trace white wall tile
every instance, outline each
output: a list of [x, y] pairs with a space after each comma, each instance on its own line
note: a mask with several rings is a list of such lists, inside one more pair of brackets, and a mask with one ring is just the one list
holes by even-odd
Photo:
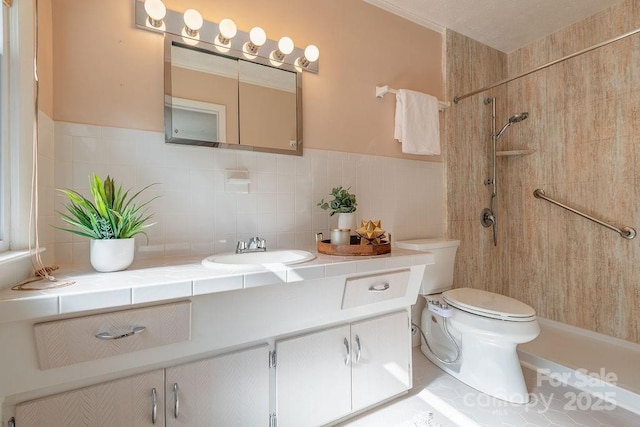
[[215, 150], [214, 157], [214, 168], [219, 170], [232, 169], [237, 169], [237, 153], [233, 150]]
[[291, 213], [295, 212], [295, 197], [293, 193], [277, 193], [277, 213]]
[[262, 193], [257, 195], [257, 213], [276, 213], [278, 207], [277, 200], [278, 202], [278, 197], [276, 193]]
[[240, 233], [252, 235], [256, 235], [258, 228], [258, 222], [257, 213], [237, 213], [237, 227], [238, 233]]
[[278, 178], [277, 174], [273, 173], [256, 173], [255, 176], [256, 191], [259, 193], [277, 193], [278, 185]]
[[293, 232], [295, 229], [295, 214], [292, 212], [277, 212], [277, 232]]
[[291, 156], [278, 156], [277, 161], [277, 175], [294, 175], [296, 166], [296, 158]]
[[273, 233], [277, 232], [277, 213], [263, 213], [257, 215], [257, 231], [262, 234], [267, 233]]
[[[88, 176], [93, 173], [103, 176], [109, 173], [126, 187], [137, 190], [153, 182], [162, 183], [149, 189], [142, 195], [149, 198], [161, 196], [149, 206], [158, 224], [148, 230], [149, 246], [143, 238], [139, 243], [139, 257], [154, 257], [172, 254], [204, 253], [233, 251], [238, 238], [257, 234], [267, 239], [270, 248], [299, 247], [314, 247], [316, 232], [324, 232], [327, 239], [329, 227], [335, 227], [338, 220], [316, 206], [321, 199], [329, 200], [331, 188], [340, 185], [351, 188], [358, 198], [357, 219], [382, 219], [384, 228], [399, 237], [438, 237], [444, 229], [443, 164], [348, 153], [309, 149], [300, 157], [166, 144], [162, 133], [57, 122], [51, 132], [55, 139], [53, 176], [56, 188], [65, 187], [88, 193]], [[64, 232], [54, 231], [56, 262], [88, 263], [88, 240]], [[225, 168], [247, 168], [252, 180], [249, 194], [226, 193], [224, 186]], [[61, 209], [63, 200], [48, 193], [47, 200], [57, 209]], [[57, 215], [51, 222], [60, 225]]]

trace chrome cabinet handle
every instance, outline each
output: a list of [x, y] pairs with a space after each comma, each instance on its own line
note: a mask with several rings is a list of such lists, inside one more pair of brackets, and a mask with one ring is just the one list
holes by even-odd
[[346, 339], [345, 337], [343, 342], [346, 349], [345, 365], [348, 366], [350, 365], [350, 349], [349, 342], [347, 338]]
[[174, 401], [174, 417], [178, 419], [179, 413], [179, 395], [178, 397], [179, 388], [177, 383], [173, 383]]
[[133, 328], [132, 330], [126, 333], [119, 335], [114, 335], [108, 332], [101, 332], [96, 334], [95, 337], [102, 340], [115, 340], [124, 338], [132, 336], [140, 333], [146, 330], [146, 327], [142, 326], [138, 326]]
[[152, 423], [156, 425], [157, 417], [157, 412], [158, 406], [157, 397], [157, 393], [156, 388], [152, 388]]
[[360, 361], [361, 355], [361, 345], [360, 340], [358, 335], [355, 336], [356, 346], [356, 356], [355, 363], [357, 363]]
[[371, 285], [368, 289], [369, 291], [374, 292], [383, 292], [389, 289], [390, 287], [389, 283], [386, 283], [382, 284], [377, 284]]

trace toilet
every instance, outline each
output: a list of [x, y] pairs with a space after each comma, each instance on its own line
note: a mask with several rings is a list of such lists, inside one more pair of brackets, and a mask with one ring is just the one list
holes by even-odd
[[420, 293], [426, 300], [426, 305], [422, 313], [421, 326], [422, 333], [421, 350], [426, 357], [446, 372], [472, 387], [493, 397], [517, 404], [529, 403], [529, 397], [516, 349], [518, 344], [529, 342], [537, 337], [540, 331], [534, 308], [512, 298], [481, 290], [464, 287], [452, 289], [455, 256], [460, 240], [438, 239], [420, 239], [394, 242], [396, 247], [434, 253], [435, 264], [426, 268], [421, 287]]

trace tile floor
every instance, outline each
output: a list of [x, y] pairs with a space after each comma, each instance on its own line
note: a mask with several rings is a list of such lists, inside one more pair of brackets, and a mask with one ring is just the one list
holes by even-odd
[[640, 416], [597, 399], [574, 388], [559, 385], [548, 378], [528, 369], [524, 369], [526, 381], [532, 397], [528, 405], [516, 405], [489, 397], [471, 388], [445, 373], [425, 358], [417, 347], [413, 351], [414, 371], [414, 387], [408, 394], [339, 425], [345, 427], [448, 427], [452, 426], [471, 427], [563, 427], [567, 426], [608, 427], [640, 427]]

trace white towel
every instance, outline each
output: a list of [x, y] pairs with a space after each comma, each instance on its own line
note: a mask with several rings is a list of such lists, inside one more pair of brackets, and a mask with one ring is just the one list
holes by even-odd
[[394, 138], [402, 143], [402, 153], [429, 155], [437, 155], [441, 154], [440, 145], [439, 122], [439, 103], [437, 97], [405, 89], [398, 89], [396, 96], [396, 106]]

